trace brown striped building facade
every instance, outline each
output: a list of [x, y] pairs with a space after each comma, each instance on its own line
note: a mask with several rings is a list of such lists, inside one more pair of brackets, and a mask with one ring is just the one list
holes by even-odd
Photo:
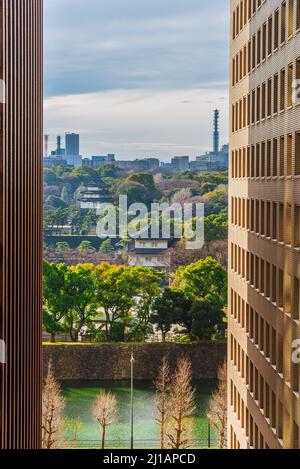
[[230, 124], [231, 128], [230, 147], [229, 301], [229, 341], [228, 345], [229, 369], [229, 415], [228, 436], [230, 448], [258, 448], [265, 449], [300, 448], [300, 401], [299, 395], [300, 381], [299, 364], [292, 360], [293, 342], [300, 337], [300, 102], [294, 87], [300, 79], [300, 0], [231, 0], [231, 43]]
[[4, 341], [6, 346], [6, 363], [0, 365], [0, 449], [35, 448], [40, 447], [41, 421], [41, 305], [42, 231], [42, 60], [42, 0], [0, 0], [0, 78], [5, 84], [6, 103], [0, 103], [0, 241], [1, 247], [0, 314], [0, 339]]

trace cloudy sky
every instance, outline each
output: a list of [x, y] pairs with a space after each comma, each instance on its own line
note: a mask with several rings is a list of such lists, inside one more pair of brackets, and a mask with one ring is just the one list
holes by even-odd
[[227, 48], [229, 8], [228, 0], [118, 0], [44, 0], [45, 6], [45, 127], [50, 136], [50, 144], [54, 147], [56, 135], [69, 131], [79, 132], [81, 136], [81, 152], [86, 156], [113, 153], [120, 159], [127, 159], [155, 156], [167, 160], [176, 155], [189, 155], [193, 157], [211, 149], [212, 110], [218, 107], [221, 111], [221, 142], [227, 143], [227, 118], [228, 52]]

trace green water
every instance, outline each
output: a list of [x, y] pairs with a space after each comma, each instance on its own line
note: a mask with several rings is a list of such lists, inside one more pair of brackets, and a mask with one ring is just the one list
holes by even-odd
[[[107, 435], [107, 448], [117, 448], [124, 449], [129, 447], [130, 435], [130, 387], [128, 382], [105, 382], [82, 382], [65, 384], [63, 390], [66, 402], [65, 415], [67, 421], [71, 419], [79, 419], [81, 423], [79, 429], [77, 447], [86, 448], [99, 447], [100, 441], [99, 425], [93, 418], [91, 409], [99, 392], [104, 390], [113, 392], [118, 400], [119, 411], [118, 416], [118, 423], [109, 427]], [[158, 447], [159, 437], [159, 427], [155, 420], [155, 390], [151, 382], [136, 382], [134, 393], [134, 434], [135, 448], [153, 449]], [[190, 447], [199, 448], [208, 446], [208, 421], [206, 417], [206, 411], [208, 402], [216, 383], [209, 380], [196, 382], [197, 411], [192, 420], [193, 433]], [[217, 441], [216, 434], [212, 428], [211, 433], [211, 446], [216, 446]], [[66, 433], [66, 439], [70, 438], [71, 434]]]

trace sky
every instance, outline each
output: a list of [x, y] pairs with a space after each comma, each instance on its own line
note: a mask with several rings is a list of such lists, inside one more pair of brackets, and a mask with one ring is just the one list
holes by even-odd
[[228, 56], [229, 0], [223, 0], [92, 0], [44, 0], [45, 10], [45, 102], [44, 106], [45, 122], [45, 131], [50, 137], [50, 148], [54, 150], [56, 136], [67, 131], [81, 133], [81, 153], [85, 156], [115, 153], [118, 159], [131, 159], [149, 157], [158, 157], [166, 162], [174, 155], [190, 155], [192, 158], [212, 149], [212, 127], [213, 109], [218, 108], [221, 112], [221, 143], [228, 143]]

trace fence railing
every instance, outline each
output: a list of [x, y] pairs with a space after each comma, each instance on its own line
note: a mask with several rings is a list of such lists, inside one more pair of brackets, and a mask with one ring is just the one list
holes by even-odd
[[[101, 449], [101, 440], [62, 440], [54, 446], [58, 449]], [[189, 445], [189, 449], [201, 449], [218, 448], [219, 441], [216, 437], [204, 438], [191, 440]], [[134, 440], [134, 449], [160, 449], [158, 440], [145, 439], [143, 440]], [[106, 442], [105, 449], [130, 449], [130, 440], [107, 440]]]

